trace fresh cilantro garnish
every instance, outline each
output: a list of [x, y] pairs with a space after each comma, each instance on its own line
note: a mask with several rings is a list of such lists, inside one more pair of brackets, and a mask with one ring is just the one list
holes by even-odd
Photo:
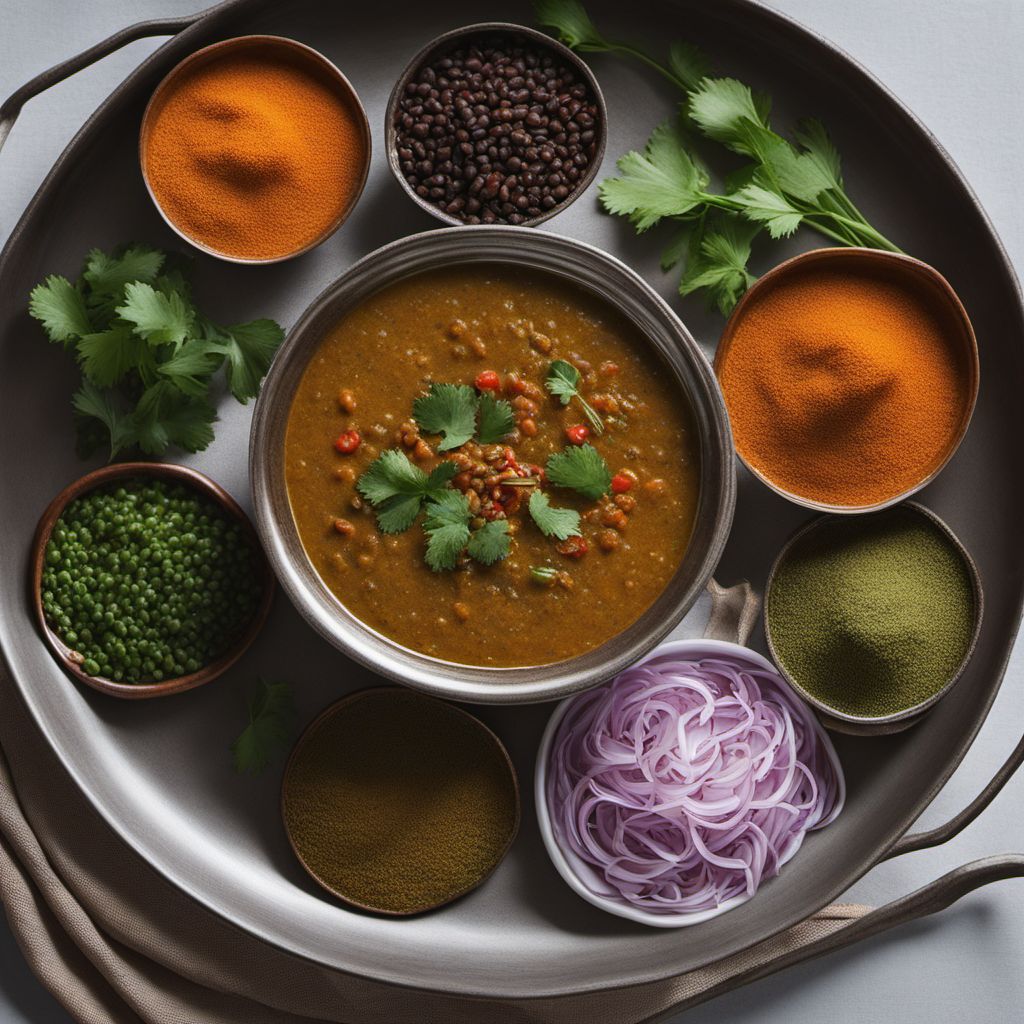
[[593, 500], [597, 500], [610, 490], [612, 474], [599, 452], [590, 444], [579, 446], [573, 445], [551, 455], [547, 462], [546, 470], [549, 481], [555, 485], [573, 489]]
[[575, 510], [551, 506], [548, 496], [540, 490], [536, 490], [530, 495], [529, 506], [530, 514], [537, 526], [545, 536], [563, 540], [571, 536], [580, 536], [580, 515]]
[[498, 442], [513, 430], [515, 423], [513, 409], [507, 401], [496, 399], [491, 395], [486, 393], [480, 396], [479, 405], [478, 425], [476, 437], [477, 441], [482, 444], [492, 444]]
[[472, 518], [467, 495], [453, 489], [446, 489], [432, 496], [427, 500], [424, 527], [427, 538], [426, 563], [435, 571], [454, 569], [463, 551], [475, 560], [488, 565], [506, 557], [510, 548], [510, 537], [507, 520], [490, 521], [472, 532], [469, 525]]
[[278, 750], [284, 747], [289, 741], [296, 717], [296, 710], [291, 686], [285, 682], [269, 682], [260, 678], [257, 687], [248, 702], [248, 724], [230, 747], [235, 770], [240, 773], [259, 773], [267, 767]]
[[580, 373], [576, 367], [564, 360], [555, 360], [550, 365], [545, 381], [545, 385], [549, 393], [559, 398], [563, 406], [568, 405], [573, 398], [577, 400], [596, 433], [603, 433], [603, 421], [597, 413], [584, 399], [578, 390], [581, 379]]
[[428, 433], [440, 435], [444, 438], [438, 446], [439, 450], [446, 451], [459, 447], [474, 437], [482, 444], [497, 443], [513, 429], [515, 420], [511, 405], [488, 394], [480, 396], [468, 385], [433, 382], [427, 395], [420, 396], [413, 403], [413, 415], [421, 429]]
[[374, 506], [380, 531], [390, 534], [404, 532], [415, 520], [425, 499], [439, 495], [459, 469], [454, 462], [446, 461], [439, 464], [429, 475], [410, 461], [404, 453], [397, 449], [389, 449], [382, 453], [358, 479], [357, 488], [362, 496]]
[[427, 535], [426, 563], [435, 571], [453, 569], [470, 539], [470, 520], [469, 501], [465, 494], [452, 489], [440, 493], [427, 502], [424, 530]]
[[[629, 217], [639, 233], [670, 218], [678, 225], [676, 236], [661, 258], [664, 269], [682, 264], [681, 294], [705, 289], [711, 302], [726, 314], [755, 279], [747, 269], [753, 239], [763, 230], [773, 239], [783, 238], [804, 225], [841, 244], [901, 251], [867, 222], [845, 191], [838, 153], [819, 121], [800, 121], [792, 142], [770, 127], [770, 100], [734, 78], [710, 78], [708, 61], [698, 49], [686, 43], [672, 43], [667, 64], [632, 46], [601, 35], [578, 0], [534, 0], [538, 22], [554, 29], [564, 43], [581, 51], [622, 53], [645, 63], [683, 91], [682, 130], [666, 123], [655, 128], [643, 152], [629, 152], [618, 161], [620, 176], [601, 183], [600, 197], [607, 212]], [[696, 131], [749, 161], [725, 176], [722, 192], [711, 189], [711, 174], [694, 151], [691, 138]]]
[[188, 261], [138, 243], [110, 254], [94, 249], [87, 256], [77, 283], [52, 275], [31, 291], [29, 313], [41, 322], [49, 338], [76, 354], [84, 380], [73, 400], [79, 434], [78, 451], [86, 456], [101, 445], [108, 445], [111, 459], [134, 448], [158, 456], [173, 445], [188, 451], [200, 451], [211, 443], [216, 413], [209, 396], [213, 377], [224, 365], [229, 389], [241, 403], [254, 396], [284, 332], [271, 320], [220, 328], [203, 317], [193, 303], [187, 277]]
[[475, 560], [485, 565], [490, 565], [504, 558], [509, 554], [510, 546], [509, 524], [507, 520], [492, 520], [472, 532], [467, 548], [467, 553]]
[[438, 450], [445, 451], [460, 447], [473, 437], [476, 428], [477, 394], [471, 386], [446, 383], [432, 383], [428, 395], [418, 397], [413, 403], [413, 415], [422, 430], [429, 433], [443, 436]]

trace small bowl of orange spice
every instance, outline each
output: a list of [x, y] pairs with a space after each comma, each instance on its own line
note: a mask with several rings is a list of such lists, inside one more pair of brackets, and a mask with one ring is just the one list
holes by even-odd
[[905, 255], [870, 249], [828, 248], [807, 252], [775, 267], [748, 291], [730, 316], [716, 354], [715, 367], [729, 413], [737, 454], [752, 473], [777, 493], [803, 506], [839, 514], [875, 511], [901, 501], [930, 483], [956, 452], [968, 428], [979, 388], [979, 363], [975, 335], [966, 311], [950, 284], [933, 267]]
[[162, 80], [144, 111], [140, 136], [140, 161], [146, 186], [161, 215], [181, 237], [206, 253], [237, 263], [273, 263], [305, 253], [327, 239], [348, 217], [363, 190], [370, 162], [371, 138], [365, 111], [351, 83], [337, 67], [310, 46], [279, 36], [251, 35], [221, 41], [189, 55]]

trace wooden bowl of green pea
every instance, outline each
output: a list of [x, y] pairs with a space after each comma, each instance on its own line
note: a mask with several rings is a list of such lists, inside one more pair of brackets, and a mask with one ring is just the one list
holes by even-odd
[[78, 681], [102, 692], [127, 699], [161, 697], [200, 686], [220, 676], [240, 658], [262, 628], [273, 599], [275, 581], [253, 527], [244, 511], [224, 489], [196, 470], [173, 464], [131, 462], [106, 466], [83, 476], [58, 494], [44, 512], [37, 527], [30, 560], [30, 598], [42, 636], [60, 664]]

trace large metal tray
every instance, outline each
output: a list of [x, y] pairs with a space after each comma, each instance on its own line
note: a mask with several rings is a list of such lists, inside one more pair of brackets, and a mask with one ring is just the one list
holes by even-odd
[[[365, 101], [377, 148], [366, 192], [349, 223], [320, 249], [292, 263], [242, 268], [199, 257], [196, 290], [215, 316], [271, 315], [288, 325], [320, 290], [367, 250], [433, 224], [390, 179], [381, 150], [383, 108], [393, 79], [415, 48], [441, 30], [479, 19], [479, 5], [457, 0], [438, 7], [402, 2], [379, 6], [279, 0], [230, 0], [190, 25], [188, 18], [134, 29], [121, 39], [182, 30], [126, 80], [82, 129], [44, 183], [0, 258], [0, 538], [0, 646], [26, 702], [65, 766], [115, 831], [177, 886], [245, 930], [322, 964], [397, 983], [466, 994], [523, 997], [594, 990], [667, 977], [735, 952], [814, 913], [886, 855], [942, 839], [992, 797], [992, 787], [947, 829], [923, 839], [899, 839], [947, 780], [977, 734], [996, 693], [1021, 615], [1024, 557], [1018, 526], [1024, 488], [1024, 452], [1014, 431], [1024, 370], [1024, 328], [1019, 290], [999, 241], [963, 179], [936, 142], [886, 90], [840, 52], [779, 15], [748, 0], [639, 0], [628, 7], [590, 0], [603, 26], [658, 41], [682, 36], [706, 46], [720, 68], [772, 92], [780, 122], [811, 113], [827, 120], [844, 155], [847, 178], [859, 205], [892, 238], [948, 275], [975, 321], [981, 353], [982, 389], [972, 428], [956, 459], [920, 497], [952, 525], [976, 559], [986, 587], [986, 619], [973, 663], [953, 693], [917, 727], [897, 737], [837, 740], [849, 781], [848, 807], [835, 825], [808, 840], [800, 855], [751, 902], [698, 928], [655, 932], [599, 913], [565, 887], [546, 858], [527, 802], [522, 832], [502, 868], [477, 892], [436, 914], [399, 922], [354, 912], [322, 898], [289, 852], [277, 815], [279, 771], [254, 780], [233, 775], [226, 747], [242, 721], [244, 696], [258, 673], [295, 682], [303, 723], [334, 698], [372, 680], [317, 637], [282, 599], [252, 652], [226, 678], [204, 689], [162, 701], [122, 703], [77, 687], [55, 666], [32, 626], [25, 590], [28, 545], [36, 519], [54, 493], [84, 470], [71, 451], [69, 401], [75, 377], [65, 355], [45, 342], [25, 311], [28, 290], [48, 272], [74, 273], [87, 248], [135, 238], [176, 245], [145, 193], [136, 158], [139, 117], [155, 84], [178, 59], [215, 39], [248, 32], [283, 33], [318, 48], [345, 70]], [[633, 266], [669, 297], [711, 354], [722, 321], [673, 295], [673, 280], [657, 269], [657, 244], [598, 212], [592, 193], [544, 227], [605, 247]], [[722, 581], [748, 577], [760, 585], [780, 544], [806, 515], [743, 474], [734, 533], [717, 575]], [[609, 102], [611, 127], [605, 172], [617, 154], [642, 144], [656, 120], [671, 113], [678, 99], [637, 67], [595, 56], [593, 63]], [[245, 503], [249, 410], [224, 402], [215, 445], [189, 463], [209, 473]], [[477, 709], [507, 743], [529, 795], [534, 751], [551, 706]], [[529, 23], [529, 7], [513, 2], [501, 16]], [[819, 240], [801, 233], [787, 251], [811, 247]], [[101, 46], [54, 77], [102, 56]], [[1022, 756], [1018, 747], [994, 788]], [[772, 247], [768, 260], [781, 259], [787, 247]]]

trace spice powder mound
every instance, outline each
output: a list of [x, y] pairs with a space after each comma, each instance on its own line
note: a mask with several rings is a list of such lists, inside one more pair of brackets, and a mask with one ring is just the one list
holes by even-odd
[[812, 502], [845, 507], [870, 506], [890, 499], [916, 486], [940, 465], [959, 435], [971, 402], [971, 375], [967, 359], [930, 291], [876, 270], [814, 266], [793, 273], [747, 301], [719, 361], [718, 372], [739, 452], [751, 466], [781, 489]]
[[939, 526], [912, 506], [903, 505], [867, 516], [826, 518], [795, 540], [778, 567], [766, 597], [765, 622], [776, 659], [797, 686], [832, 709], [860, 718], [885, 717], [920, 705], [936, 694], [957, 674], [971, 647], [978, 614], [972, 575], [963, 554]]
[[399, 915], [416, 913], [442, 905], [475, 888], [499, 864], [518, 827], [518, 792], [513, 770], [501, 743], [472, 716], [439, 700], [405, 690], [382, 688], [359, 692], [331, 707], [303, 736], [290, 761], [284, 782], [283, 811], [289, 838], [304, 867], [330, 892], [364, 909]]
[[168, 219], [188, 238], [221, 254], [235, 258], [261, 260], [288, 256], [313, 243], [343, 216], [361, 185], [366, 156], [361, 116], [319, 62], [278, 45], [258, 41], [251, 46], [212, 56], [172, 79], [151, 110], [143, 147], [144, 170], [154, 197]]

